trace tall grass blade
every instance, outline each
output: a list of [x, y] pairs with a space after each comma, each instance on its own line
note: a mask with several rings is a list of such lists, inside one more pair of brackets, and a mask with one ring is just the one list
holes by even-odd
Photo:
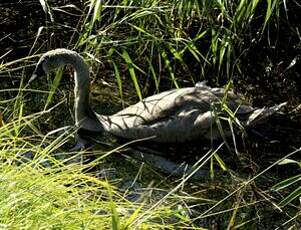
[[171, 79], [171, 80], [173, 84], [176, 88], [179, 88], [179, 86], [177, 82], [177, 80], [173, 71], [171, 63], [167, 54], [166, 51], [162, 50], [161, 53], [161, 55], [165, 63], [165, 67], [166, 67], [170, 75]]
[[279, 4], [279, 0], [266, 0], [267, 4], [267, 6], [265, 18], [263, 27], [262, 32], [264, 31], [268, 23], [268, 22], [272, 15], [275, 9]]
[[92, 26], [96, 23], [94, 22], [101, 21], [101, 16], [102, 8], [103, 4], [102, 6], [102, 0], [96, 0], [92, 1], [94, 2], [93, 17], [92, 22]]
[[281, 201], [279, 204], [279, 206], [283, 207], [284, 206], [285, 206], [290, 203], [294, 200], [298, 198], [300, 199], [301, 195], [301, 186], [300, 186], [292, 192], [282, 200]]
[[135, 72], [134, 65], [134, 64], [131, 59], [127, 51], [125, 49], [122, 54], [122, 56], [126, 62], [127, 64], [128, 69], [133, 83], [137, 94], [140, 100], [141, 102], [143, 98], [142, 95], [138, 80], [138, 79]]
[[116, 205], [113, 199], [112, 192], [111, 188], [108, 189], [108, 190], [110, 198], [111, 215], [112, 223], [112, 229], [115, 230], [120, 230], [120, 219], [118, 213], [116, 209]]
[[271, 188], [272, 190], [279, 191], [288, 187], [289, 186], [290, 186], [300, 181], [301, 181], [301, 176], [300, 174], [295, 176], [294, 176], [287, 179], [278, 183]]
[[139, 213], [142, 209], [143, 208], [143, 204], [141, 204], [141, 206], [137, 208], [134, 212], [128, 219], [124, 225], [123, 229], [129, 229], [129, 228], [134, 221], [138, 216]]
[[155, 84], [156, 92], [159, 92], [160, 79], [157, 76], [153, 65], [150, 59], [147, 59], [148, 62], [148, 66], [150, 74], [151, 75], [153, 80]]
[[46, 103], [44, 109], [45, 111], [46, 109], [50, 103], [51, 103], [56, 90], [57, 90], [58, 87], [60, 82], [63, 75], [63, 68], [62, 68], [60, 69], [59, 69], [56, 73], [55, 77], [50, 87], [49, 95], [48, 96], [46, 100]]
[[121, 97], [122, 106], [124, 107], [123, 91], [122, 86], [122, 80], [120, 74], [120, 72], [117, 66], [113, 60], [112, 63], [114, 68], [114, 72], [118, 87], [119, 93], [120, 99]]
[[51, 11], [47, 1], [43, 0], [39, 0], [40, 3], [42, 7], [44, 12], [45, 12], [46, 16], [48, 14], [50, 17], [51, 22], [54, 22], [54, 19]]

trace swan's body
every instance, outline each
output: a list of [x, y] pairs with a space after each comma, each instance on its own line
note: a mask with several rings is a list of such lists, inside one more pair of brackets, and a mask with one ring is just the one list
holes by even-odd
[[[212, 110], [212, 103], [221, 101], [224, 97], [226, 92], [223, 88], [212, 88], [203, 84], [192, 87], [170, 90], [151, 96], [136, 104], [128, 107], [113, 115], [109, 116], [99, 115], [92, 111], [89, 102], [89, 73], [88, 68], [81, 56], [75, 52], [65, 49], [57, 49], [45, 53], [41, 58], [31, 79], [32, 80], [37, 76], [46, 74], [64, 65], [70, 65], [74, 67], [75, 73], [75, 114], [76, 126], [81, 129], [96, 132], [108, 132], [118, 137], [129, 139], [138, 139], [151, 137], [153, 141], [160, 142], [180, 142], [191, 141], [200, 138], [215, 138], [219, 136], [219, 131], [215, 125], [216, 115]], [[246, 126], [250, 126], [262, 120], [281, 108], [284, 104], [269, 108], [255, 109], [247, 103], [241, 100], [239, 96], [230, 91], [227, 94], [225, 102], [230, 109], [235, 112], [235, 115], [241, 123]]]
[[[212, 109], [211, 104], [220, 100], [224, 95], [224, 90], [219, 88], [201, 87], [189, 87], [187, 88], [175, 89], [151, 96], [136, 104], [128, 107], [113, 115], [109, 116], [98, 115], [99, 120], [101, 120], [105, 130], [113, 134], [124, 138], [131, 139], [154, 137], [154, 141], [159, 142], [180, 142], [191, 141], [200, 138], [210, 139], [211, 137], [215, 138], [219, 135], [214, 124], [216, 118]], [[253, 111], [252, 107], [244, 105], [240, 107], [241, 103], [236, 95], [230, 93], [228, 102], [230, 103], [233, 110], [238, 109], [237, 116], [248, 114]]]

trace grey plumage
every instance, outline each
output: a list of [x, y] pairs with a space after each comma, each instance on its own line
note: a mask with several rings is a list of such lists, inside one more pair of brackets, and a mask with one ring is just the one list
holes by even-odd
[[91, 109], [89, 102], [89, 74], [88, 67], [81, 56], [75, 52], [65, 49], [56, 49], [46, 53], [40, 58], [35, 71], [30, 81], [34, 80], [38, 76], [46, 74], [64, 65], [71, 65], [75, 71], [75, 121], [78, 128], [90, 131], [99, 132], [108, 132], [118, 137], [129, 139], [137, 139], [150, 137], [154, 142], [182, 142], [191, 141], [200, 138], [210, 139], [219, 137], [219, 131], [215, 124], [217, 114], [212, 111], [212, 103], [219, 103], [223, 100], [232, 111], [235, 111], [235, 116], [243, 126], [248, 126], [252, 127], [256, 124], [264, 122], [270, 116], [286, 104], [284, 103], [273, 107], [260, 109], [254, 108], [248, 103], [242, 100], [240, 95], [235, 94], [231, 91], [225, 92], [224, 88], [212, 88], [208, 86], [203, 82], [198, 84], [194, 87], [190, 87], [178, 89], [174, 89], [151, 96], [136, 104], [128, 107], [115, 114], [108, 116], [97, 114]]

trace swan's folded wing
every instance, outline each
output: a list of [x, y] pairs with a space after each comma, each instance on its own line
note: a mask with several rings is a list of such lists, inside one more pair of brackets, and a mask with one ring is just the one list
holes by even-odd
[[135, 139], [153, 137], [155, 141], [166, 142], [181, 142], [194, 139], [203, 135], [207, 132], [211, 124], [212, 115], [210, 111], [210, 103], [214, 100], [218, 100], [210, 91], [195, 89], [197, 88], [184, 88], [169, 91], [153, 96], [149, 97], [145, 100], [129, 107], [109, 117], [103, 118], [105, 129], [114, 135], [129, 139]]
[[[198, 138], [216, 138], [219, 134], [216, 130], [216, 126], [211, 129], [215, 119], [215, 115], [212, 111], [211, 106], [212, 102], [221, 102], [224, 98], [225, 91], [221, 88], [199, 87], [176, 89], [164, 92], [147, 98], [143, 101], [129, 107], [111, 116], [101, 118], [105, 130], [117, 136], [129, 139], [137, 139], [153, 137], [154, 141], [163, 142], [181, 142], [194, 140]], [[240, 97], [232, 92], [228, 92], [226, 98], [226, 102], [231, 110], [240, 115], [248, 114], [253, 108], [244, 103], [240, 99]]]
[[202, 113], [196, 109], [191, 110], [183, 111], [182, 112], [174, 115], [175, 116], [163, 117], [160, 119], [134, 126], [127, 126], [127, 118], [122, 119], [122, 122], [118, 121], [119, 122], [111, 123], [110, 127], [108, 131], [114, 135], [128, 139], [132, 139], [153, 138], [154, 141], [163, 142], [182, 142], [187, 141], [194, 140], [200, 137], [207, 135], [208, 131], [212, 123], [213, 114], [209, 111]]

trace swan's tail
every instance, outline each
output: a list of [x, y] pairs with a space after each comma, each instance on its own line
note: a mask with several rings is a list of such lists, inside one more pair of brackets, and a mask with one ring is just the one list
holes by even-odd
[[270, 107], [266, 107], [258, 109], [257, 109], [250, 115], [246, 124], [249, 127], [253, 127], [260, 124], [264, 123], [270, 116], [277, 112], [287, 104], [287, 102], [286, 102]]

